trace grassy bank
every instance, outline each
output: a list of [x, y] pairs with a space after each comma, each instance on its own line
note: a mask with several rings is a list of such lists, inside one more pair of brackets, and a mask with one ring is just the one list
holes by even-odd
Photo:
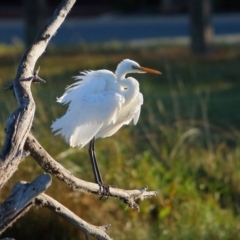
[[[240, 112], [239, 108], [240, 98], [240, 46], [218, 46], [210, 56], [192, 57], [184, 47], [168, 47], [156, 46], [142, 49], [118, 48], [112, 46], [100, 49], [93, 46], [84, 46], [72, 49], [49, 49], [36, 65], [41, 67], [41, 78], [48, 80], [46, 85], [33, 85], [32, 89], [37, 107], [33, 133], [51, 155], [78, 177], [93, 182], [93, 175], [86, 147], [82, 149], [71, 148], [59, 137], [55, 137], [50, 130], [51, 122], [63, 114], [65, 109], [55, 102], [56, 97], [61, 96], [66, 86], [73, 82], [71, 76], [77, 75], [80, 70], [106, 68], [114, 71], [118, 62], [125, 58], [136, 60], [143, 66], [154, 68], [163, 72], [162, 76], [134, 75], [139, 81], [144, 98], [144, 104], [138, 125], [125, 127], [112, 137], [95, 141], [100, 166], [105, 182], [123, 188], [139, 188], [147, 184], [149, 190], [158, 190], [158, 196], [140, 203], [140, 213], [133, 211], [115, 199], [103, 200], [99, 201], [96, 196], [72, 192], [62, 183], [55, 180], [47, 192], [68, 207], [85, 220], [95, 225], [112, 224], [109, 234], [115, 239], [172, 239], [176, 240], [197, 239], [238, 239], [240, 234], [240, 160]], [[42, 209], [33, 209], [3, 235], [20, 239], [78, 239], [83, 236], [73, 227]], [[7, 117], [16, 107], [16, 103], [11, 93], [3, 90], [4, 85], [14, 77], [22, 49], [18, 47], [7, 48], [3, 46], [0, 50], [1, 93], [0, 98], [1, 116], [0, 127], [1, 145], [4, 140], [4, 127]], [[26, 158], [13, 177], [1, 192], [1, 200], [8, 195], [14, 183], [18, 180], [31, 180], [43, 170], [30, 158]]]

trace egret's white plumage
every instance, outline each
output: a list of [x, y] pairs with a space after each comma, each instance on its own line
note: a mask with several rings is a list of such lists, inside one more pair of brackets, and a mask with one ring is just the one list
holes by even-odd
[[69, 104], [66, 114], [52, 124], [52, 131], [56, 132], [55, 135], [59, 134], [63, 136], [66, 141], [72, 146], [77, 146], [84, 147], [92, 138], [108, 137], [112, 135], [120, 129], [124, 124], [128, 124], [133, 120], [134, 124], [137, 124], [139, 118], [141, 107], [143, 103], [143, 97], [139, 90], [139, 85], [138, 81], [131, 77], [125, 78], [125, 75], [129, 73], [142, 73], [149, 72], [159, 74], [160, 72], [142, 67], [134, 61], [125, 58], [117, 67], [115, 74], [107, 70], [87, 71], [81, 73], [81, 75], [75, 77], [76, 82], [68, 87], [67, 86], [65, 93], [56, 101], [63, 104]]
[[[129, 103], [123, 104], [118, 116], [118, 117], [115, 123], [111, 123], [107, 125], [102, 126], [102, 127], [96, 135], [96, 138], [102, 137], [102, 138], [111, 136], [117, 132], [123, 125], [127, 125], [133, 120], [134, 125], [136, 125], [140, 116], [141, 106], [143, 103], [143, 96], [139, 91], [139, 86], [134, 97], [131, 99]], [[132, 81], [135, 81], [137, 85], [138, 83], [136, 80], [132, 78]]]
[[81, 75], [75, 77], [75, 83], [66, 88], [65, 93], [56, 101], [60, 103], [69, 105], [66, 114], [54, 122], [51, 127], [54, 132], [63, 136], [66, 141], [72, 146], [78, 146], [83, 147], [90, 141], [89, 153], [92, 164], [95, 180], [99, 185], [101, 194], [109, 196], [109, 186], [104, 185], [98, 166], [96, 157], [94, 151], [94, 138], [108, 137], [114, 134], [124, 125], [128, 124], [133, 120], [133, 124], [137, 124], [140, 114], [141, 106], [143, 103], [143, 97], [139, 90], [139, 84], [137, 80], [131, 77], [124, 77], [130, 73], [150, 73], [161, 74], [158, 71], [142, 67], [136, 62], [125, 58], [117, 67], [115, 74], [107, 70], [87, 71], [81, 73]]
[[96, 134], [104, 124], [115, 123], [119, 114], [119, 112], [125, 100], [121, 93], [113, 73], [106, 70], [99, 70], [97, 71], [93, 71], [82, 73], [83, 74], [74, 78], [77, 82], [68, 87], [62, 97], [57, 100], [60, 103], [69, 105], [68, 109], [65, 115], [55, 121], [51, 126], [53, 131], [57, 131], [56, 134], [61, 134], [70, 145], [71, 146], [78, 146], [82, 147], [88, 143]]

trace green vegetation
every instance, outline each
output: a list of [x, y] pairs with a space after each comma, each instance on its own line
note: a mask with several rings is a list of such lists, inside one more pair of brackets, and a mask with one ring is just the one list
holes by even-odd
[[[72, 83], [71, 76], [77, 75], [80, 70], [106, 68], [114, 71], [118, 62], [125, 58], [134, 59], [142, 65], [163, 71], [163, 76], [137, 75], [145, 101], [138, 125], [125, 127], [112, 137], [95, 141], [100, 166], [105, 182], [125, 189], [138, 188], [147, 185], [149, 189], [158, 191], [158, 196], [140, 203], [140, 212], [133, 211], [115, 199], [100, 200], [95, 196], [71, 191], [61, 182], [55, 179], [47, 193], [55, 198], [85, 220], [96, 225], [113, 224], [108, 233], [115, 239], [137, 239], [141, 240], [154, 239], [169, 240], [216, 239], [227, 240], [240, 238], [240, 123], [240, 46], [219, 46], [207, 57], [192, 57], [185, 47], [158, 46], [139, 48], [118, 47], [109, 45], [108, 47], [84, 46], [62, 49], [49, 48], [36, 67], [41, 66], [40, 76], [48, 82], [43, 85], [33, 85], [32, 89], [37, 107], [33, 133], [51, 155], [78, 177], [93, 182], [93, 175], [87, 149], [70, 148], [60, 137], [54, 137], [49, 128], [52, 121], [63, 114], [65, 109], [54, 101], [63, 93], [65, 86]], [[43, 209], [32, 209], [3, 235], [19, 239], [72, 239], [84, 239], [81, 233], [63, 220]], [[0, 123], [1, 145], [5, 139], [4, 127], [7, 117], [17, 107], [11, 92], [3, 90], [4, 85], [14, 77], [23, 48], [0, 46], [0, 78], [2, 85], [0, 99], [1, 116]], [[17, 180], [31, 180], [43, 170], [29, 157], [19, 167], [19, 169], [1, 192], [1, 201], [10, 194], [10, 189]]]

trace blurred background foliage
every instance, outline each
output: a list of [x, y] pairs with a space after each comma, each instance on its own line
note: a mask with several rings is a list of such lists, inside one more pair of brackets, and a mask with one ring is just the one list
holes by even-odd
[[[62, 115], [66, 109], [55, 101], [63, 92], [65, 87], [74, 81], [71, 77], [86, 69], [107, 69], [115, 71], [116, 66], [123, 58], [129, 58], [137, 61], [143, 66], [154, 68], [163, 72], [162, 76], [144, 75], [137, 75], [144, 98], [144, 103], [138, 125], [124, 127], [116, 134], [110, 138], [96, 140], [97, 155], [105, 182], [126, 189], [134, 189], [147, 185], [149, 189], [158, 191], [157, 197], [140, 202], [140, 212], [131, 210], [116, 199], [99, 200], [97, 196], [71, 191], [61, 182], [55, 179], [47, 192], [86, 221], [96, 225], [113, 224], [108, 233], [115, 239], [172, 239], [176, 240], [197, 239], [238, 239], [240, 235], [240, 161], [240, 114], [239, 107], [240, 97], [239, 93], [240, 87], [240, 45], [217, 45], [209, 55], [192, 56], [187, 47], [164, 45], [160, 42], [152, 47], [132, 48], [126, 44], [118, 45], [112, 44], [100, 45], [80, 45], [73, 47], [58, 47], [50, 46], [38, 62], [36, 67], [41, 66], [40, 76], [48, 82], [43, 85], [33, 84], [32, 89], [37, 108], [32, 131], [39, 141], [52, 156], [79, 178], [90, 181], [94, 180], [87, 149], [71, 148], [59, 137], [55, 137], [50, 129], [51, 122]], [[84, 239], [83, 235], [71, 225], [44, 209], [33, 208], [1, 236], [19, 239]], [[11, 92], [3, 90], [5, 85], [14, 78], [23, 49], [22, 45], [8, 46], [1, 45], [0, 50], [0, 79], [1, 83], [0, 106], [1, 110], [0, 129], [0, 140], [2, 145], [5, 137], [4, 128], [6, 119], [16, 107], [16, 102]], [[43, 171], [31, 157], [27, 157], [19, 166], [18, 170], [1, 191], [1, 202], [8, 196], [15, 182], [21, 180], [30, 181]]]

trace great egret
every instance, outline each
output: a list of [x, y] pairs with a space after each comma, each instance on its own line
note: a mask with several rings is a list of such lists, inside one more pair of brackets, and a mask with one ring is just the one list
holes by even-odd
[[94, 140], [97, 138], [109, 137], [118, 131], [123, 125], [128, 125], [132, 120], [135, 126], [138, 121], [143, 100], [143, 96], [139, 91], [139, 84], [137, 80], [131, 77], [124, 77], [130, 73], [146, 73], [161, 74], [161, 72], [140, 66], [137, 62], [127, 59], [118, 64], [115, 74], [107, 70], [87, 71], [81, 72], [79, 76], [73, 77], [78, 81], [67, 87], [64, 94], [56, 101], [63, 104], [69, 104], [68, 109], [65, 115], [58, 119], [51, 125], [52, 131], [63, 136], [66, 141], [73, 147], [78, 146], [83, 147], [90, 142], [89, 147], [89, 153], [96, 183], [99, 185], [101, 194], [109, 194], [109, 186], [104, 184], [100, 172], [94, 150]]

